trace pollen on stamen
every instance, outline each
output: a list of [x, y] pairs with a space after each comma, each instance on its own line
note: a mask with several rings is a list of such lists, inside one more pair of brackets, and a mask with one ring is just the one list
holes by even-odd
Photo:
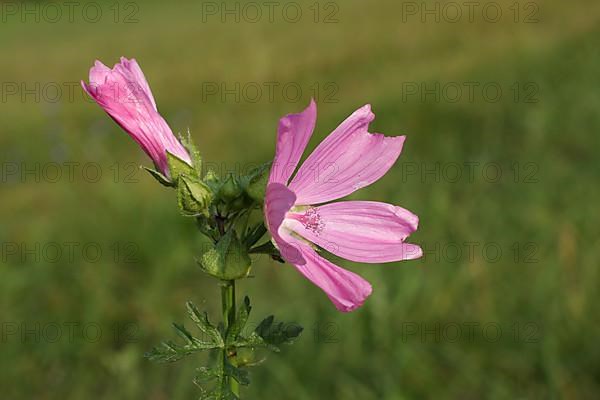
[[309, 230], [316, 234], [320, 234], [324, 228], [324, 223], [316, 208], [309, 208], [301, 218], [301, 221], [307, 230]]

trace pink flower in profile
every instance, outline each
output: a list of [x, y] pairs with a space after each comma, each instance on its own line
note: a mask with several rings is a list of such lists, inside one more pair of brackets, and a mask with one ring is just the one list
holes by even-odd
[[345, 201], [323, 204], [343, 197], [378, 180], [389, 170], [401, 153], [405, 137], [387, 137], [367, 132], [369, 124], [374, 118], [369, 105], [360, 108], [344, 121], [313, 151], [290, 181], [314, 129], [316, 121], [316, 104], [312, 102], [302, 113], [286, 115], [279, 123], [275, 156], [266, 191], [265, 214], [268, 228], [283, 258], [295, 266], [297, 270], [326, 293], [339, 311], [348, 312], [360, 307], [372, 291], [371, 285], [363, 278], [332, 263], [318, 254], [311, 242], [342, 258], [357, 262], [378, 263], [415, 259], [422, 256], [422, 249], [414, 244], [405, 243], [405, 239], [418, 228], [418, 217], [407, 210], [390, 204], [370, 201]]
[[116, 64], [112, 70], [99, 61], [95, 62], [89, 73], [89, 84], [81, 82], [84, 89], [141, 147], [153, 161], [157, 169], [166, 177], [170, 177], [167, 162], [167, 151], [191, 165], [192, 164], [189, 154], [174, 135], [166, 122], [158, 112], [156, 104], [149, 86], [143, 73], [135, 59], [129, 60], [121, 56], [120, 63]]

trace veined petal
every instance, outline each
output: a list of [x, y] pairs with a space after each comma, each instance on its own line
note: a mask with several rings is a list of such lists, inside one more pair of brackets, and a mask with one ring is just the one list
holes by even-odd
[[271, 183], [267, 185], [265, 197], [264, 213], [267, 225], [267, 228], [281, 253], [282, 257], [287, 261], [292, 263], [304, 261], [302, 257], [294, 247], [289, 245], [282, 237], [280, 233], [285, 216], [294, 204], [296, 199], [296, 195], [284, 185], [279, 183]]
[[270, 183], [276, 182], [287, 185], [290, 177], [296, 168], [299, 161], [313, 132], [315, 126], [317, 110], [315, 102], [311, 99], [310, 105], [302, 112], [298, 114], [290, 114], [280, 119], [278, 129], [275, 155], [269, 178]]
[[148, 83], [140, 67], [135, 59], [128, 60], [124, 57], [120, 58], [121, 63], [116, 65], [115, 68], [118, 68], [125, 78], [126, 77], [135, 86], [135, 90], [141, 90], [151, 103], [155, 111], [157, 111], [157, 107], [152, 93]]
[[334, 254], [352, 261], [371, 263], [378, 263], [414, 259], [422, 257], [422, 251], [419, 246], [403, 242], [409, 235], [418, 229], [418, 217], [407, 210], [387, 203], [364, 201], [343, 201], [315, 207], [311, 207], [302, 212], [291, 212], [287, 214], [286, 226], [301, 236]]
[[361, 306], [372, 291], [370, 283], [358, 275], [334, 264], [322, 257], [313, 249], [307, 244], [292, 236], [287, 232], [282, 232], [282, 237], [289, 245], [294, 247], [300, 255], [302, 259], [297, 259], [292, 263], [296, 269], [310, 281], [324, 291], [339, 311], [346, 312], [350, 312]]
[[96, 87], [100, 85], [105, 83], [107, 76], [111, 73], [111, 69], [98, 60], [96, 60], [93, 67], [89, 70], [89, 80], [90, 85], [96, 86]]
[[323, 290], [327, 294], [338, 310], [345, 312], [351, 311], [362, 305], [364, 301], [372, 292], [371, 285], [361, 277], [335, 265], [320, 256], [306, 243], [292, 236], [284, 224], [285, 216], [294, 204], [297, 196], [285, 186], [278, 183], [272, 183], [267, 186], [265, 204], [265, 215], [268, 229], [281, 253], [283, 259], [291, 264], [308, 279]]
[[112, 70], [97, 60], [90, 72], [90, 84], [82, 83], [83, 88], [142, 148], [153, 161], [156, 166], [165, 176], [169, 176], [166, 152], [168, 151], [191, 165], [191, 158], [185, 149], [173, 134], [167, 123], [157, 111], [155, 102], [147, 82], [136, 61], [122, 58], [120, 63], [115, 65]]
[[[98, 60], [95, 61], [94, 65], [89, 72], [89, 84], [83, 83], [84, 88], [88, 94], [103, 106], [112, 106], [119, 105], [134, 104], [139, 107], [144, 106], [149, 106], [151, 110], [156, 111], [154, 100], [150, 91], [146, 80], [137, 63], [135, 65], [138, 71], [132, 71], [134, 59], [130, 61], [122, 57], [121, 62], [117, 64], [111, 69]], [[126, 67], [121, 63], [126, 62]], [[142, 108], [141, 111], [147, 111]]]
[[378, 180], [391, 168], [401, 152], [405, 137], [386, 137], [381, 134], [372, 134], [368, 132], [368, 125], [374, 118], [370, 105], [366, 105], [355, 112], [337, 127], [314, 151], [303, 164], [289, 186], [297, 194], [297, 204], [302, 205], [318, 204], [341, 198]]

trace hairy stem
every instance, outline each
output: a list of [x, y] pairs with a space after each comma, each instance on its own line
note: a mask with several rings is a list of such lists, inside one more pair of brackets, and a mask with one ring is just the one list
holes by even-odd
[[[235, 299], [235, 280], [229, 280], [227, 281], [222, 281], [221, 288], [223, 317], [224, 331], [227, 332], [230, 326], [234, 323], [236, 314]], [[227, 348], [223, 348], [223, 362], [229, 362], [235, 366], [235, 349]], [[225, 376], [223, 378], [223, 383], [228, 384], [232, 392], [239, 397], [239, 384], [235, 379]]]

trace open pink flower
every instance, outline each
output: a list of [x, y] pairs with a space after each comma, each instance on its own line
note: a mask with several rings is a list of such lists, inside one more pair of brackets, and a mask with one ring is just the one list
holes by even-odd
[[345, 201], [313, 206], [341, 198], [378, 180], [389, 170], [401, 153], [405, 136], [389, 137], [368, 132], [369, 123], [375, 118], [369, 105], [362, 107], [343, 122], [319, 145], [300, 167], [290, 183], [290, 179], [316, 126], [316, 105], [313, 100], [307, 109], [301, 113], [284, 116], [279, 123], [275, 156], [266, 191], [265, 214], [268, 228], [283, 258], [297, 268], [299, 272], [325, 292], [339, 311], [348, 312], [360, 307], [372, 291], [371, 285], [361, 277], [332, 263], [318, 254], [311, 242], [338, 256], [357, 262], [380, 263], [420, 258], [423, 254], [420, 246], [403, 242], [418, 227], [418, 217], [407, 210], [390, 204], [368, 201]]
[[189, 154], [173, 134], [169, 126], [158, 112], [154, 98], [144, 75], [135, 59], [128, 60], [122, 57], [112, 70], [99, 61], [89, 70], [89, 84], [81, 82], [84, 89], [142, 148], [153, 161], [157, 169], [166, 177], [170, 177], [167, 162], [167, 151], [191, 165], [192, 164]]

